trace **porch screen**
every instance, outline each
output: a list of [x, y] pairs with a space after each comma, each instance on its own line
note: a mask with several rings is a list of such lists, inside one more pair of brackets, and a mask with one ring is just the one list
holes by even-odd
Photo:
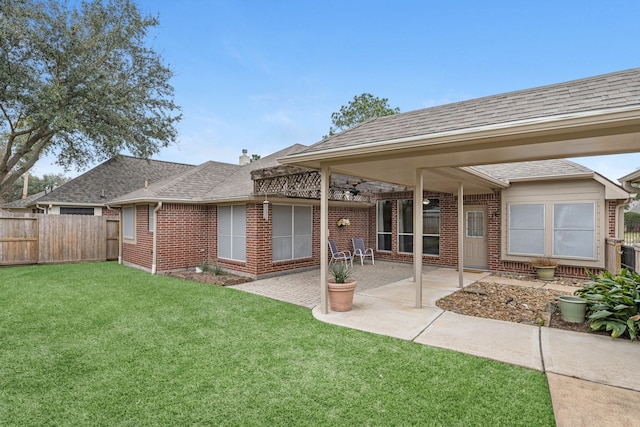
[[272, 215], [272, 261], [278, 261], [302, 258], [307, 258], [312, 256], [312, 208], [307, 206], [274, 205]]
[[218, 257], [223, 258], [241, 261], [246, 261], [246, 205], [234, 205], [232, 206], [218, 206]]

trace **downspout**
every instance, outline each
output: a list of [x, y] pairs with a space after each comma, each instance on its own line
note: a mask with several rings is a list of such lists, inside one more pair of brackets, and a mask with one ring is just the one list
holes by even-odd
[[156, 274], [157, 268], [157, 240], [158, 218], [158, 212], [162, 207], [162, 201], [159, 201], [157, 206], [154, 208], [153, 215], [154, 219], [153, 232], [152, 257], [152, 265], [151, 274]]
[[38, 204], [36, 204], [36, 209], [41, 210], [42, 210], [45, 215], [47, 213], [47, 209], [44, 207], [42, 207]]

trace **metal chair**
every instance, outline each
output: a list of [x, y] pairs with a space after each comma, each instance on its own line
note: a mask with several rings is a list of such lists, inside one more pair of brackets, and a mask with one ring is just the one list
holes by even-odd
[[334, 240], [330, 239], [328, 241], [329, 247], [331, 254], [331, 259], [329, 265], [335, 261], [342, 261], [346, 263], [350, 262], [351, 266], [353, 266], [353, 256], [350, 251], [338, 251]]
[[375, 265], [374, 258], [374, 253], [372, 248], [366, 248], [365, 250], [364, 242], [362, 238], [352, 238], [352, 241], [354, 250], [353, 255], [354, 257], [359, 256], [361, 261], [361, 265], [364, 265], [364, 258], [370, 257], [372, 261], [372, 265]]

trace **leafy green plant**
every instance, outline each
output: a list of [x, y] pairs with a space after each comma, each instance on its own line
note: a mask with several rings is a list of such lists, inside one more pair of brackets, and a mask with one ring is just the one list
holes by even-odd
[[202, 272], [206, 272], [209, 271], [210, 267], [208, 263], [205, 261], [203, 261], [199, 267], [202, 271]]
[[592, 280], [584, 287], [574, 292], [574, 294], [586, 299], [589, 311], [589, 325], [592, 330], [597, 331], [602, 330], [611, 331], [611, 337], [616, 338], [628, 334], [631, 340], [636, 340], [640, 329], [640, 274], [624, 268], [618, 276], [606, 271], [598, 275], [587, 272]]
[[342, 262], [334, 263], [330, 268], [330, 272], [333, 276], [336, 283], [344, 283], [351, 276], [352, 270], [345, 261], [343, 264]]
[[216, 263], [215, 265], [211, 267], [213, 274], [217, 276], [219, 275], [223, 275], [225, 274], [224, 271], [216, 261]]

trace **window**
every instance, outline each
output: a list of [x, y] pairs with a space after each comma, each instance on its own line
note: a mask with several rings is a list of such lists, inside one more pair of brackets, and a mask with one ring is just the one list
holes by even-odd
[[[423, 216], [423, 228], [422, 232], [423, 240], [423, 254], [432, 255], [439, 255], [440, 214], [439, 199], [425, 199], [422, 206]], [[398, 208], [398, 252], [413, 253], [413, 200], [400, 200]]]
[[391, 251], [392, 247], [392, 201], [377, 201], [377, 250], [384, 251]]
[[588, 258], [594, 258], [595, 226], [595, 211], [593, 203], [559, 203], [554, 204], [553, 223], [553, 256], [566, 256]]
[[513, 204], [509, 206], [509, 252], [515, 254], [538, 255], [544, 255], [545, 221], [545, 206], [542, 204]]
[[272, 261], [279, 261], [291, 259], [306, 258], [312, 256], [312, 208], [307, 206], [273, 205], [272, 238]]
[[508, 250], [509, 254], [539, 256], [569, 257], [593, 259], [595, 255], [596, 229], [595, 224], [595, 202], [577, 202], [575, 203], [517, 204], [509, 204]]
[[93, 216], [94, 214], [94, 208], [72, 207], [60, 207], [60, 214], [82, 215], [88, 215]]
[[484, 211], [467, 211], [466, 220], [466, 237], [473, 238], [483, 238], [485, 235], [485, 230]]
[[246, 205], [234, 205], [232, 206], [222, 206], [218, 207], [218, 257], [223, 258], [241, 261], [246, 261]]
[[122, 210], [122, 221], [123, 239], [135, 240], [135, 210], [134, 206], [125, 206]]
[[155, 217], [154, 212], [155, 206], [153, 205], [148, 205], [148, 218], [149, 232], [153, 232], [154, 230], [154, 223]]

